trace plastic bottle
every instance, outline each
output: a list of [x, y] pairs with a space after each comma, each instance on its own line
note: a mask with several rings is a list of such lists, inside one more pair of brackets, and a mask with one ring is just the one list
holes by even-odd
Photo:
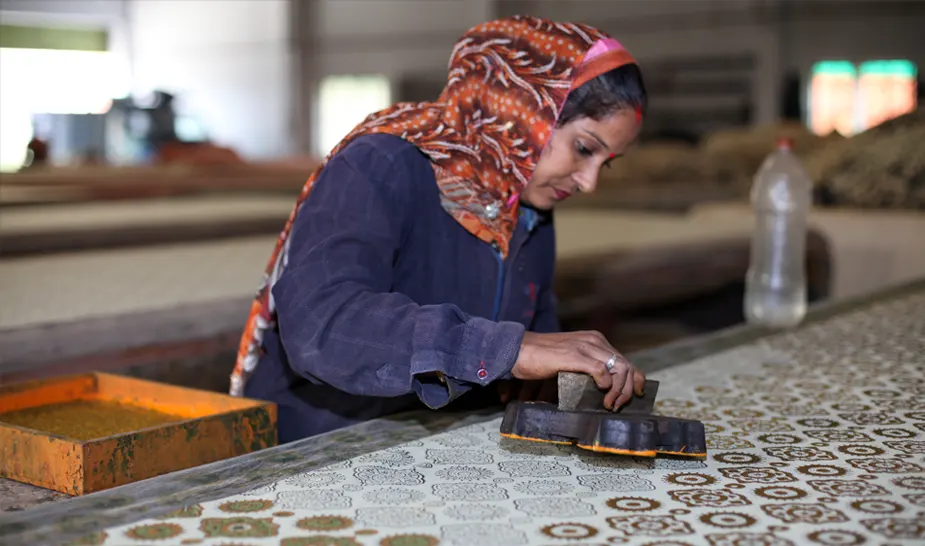
[[789, 328], [797, 325], [804, 319], [807, 309], [805, 258], [808, 214], [812, 205], [812, 183], [801, 163], [792, 151], [792, 143], [787, 139], [779, 139], [776, 150], [767, 157], [756, 174], [751, 191], [751, 201], [755, 217], [750, 253], [750, 262], [745, 284], [744, 313], [747, 322], [771, 328]]

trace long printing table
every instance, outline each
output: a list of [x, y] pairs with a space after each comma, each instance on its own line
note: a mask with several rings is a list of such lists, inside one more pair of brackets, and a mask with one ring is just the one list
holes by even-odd
[[744, 326], [634, 355], [633, 360], [661, 382], [658, 412], [701, 420], [708, 426], [708, 460], [640, 459], [591, 454], [574, 448], [508, 442], [498, 436], [500, 413], [415, 413], [374, 421], [280, 447], [99, 493], [0, 515], [0, 543], [54, 545], [78, 538], [83, 545], [200, 544], [383, 546], [574, 544], [637, 544], [733, 546], [920, 544], [925, 540], [925, 279], [862, 299], [814, 308], [803, 325], [793, 331], [772, 333]]

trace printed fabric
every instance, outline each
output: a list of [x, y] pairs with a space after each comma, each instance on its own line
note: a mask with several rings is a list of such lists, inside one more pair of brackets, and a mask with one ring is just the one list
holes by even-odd
[[[428, 421], [424, 427], [436, 433], [350, 458], [335, 456], [390, 433], [375, 428], [348, 428], [316, 440], [318, 447], [304, 448], [306, 456], [324, 451], [330, 463], [306, 472], [282, 472], [275, 481], [213, 500], [199, 502], [159, 519], [150, 518], [106, 529], [79, 544], [224, 544], [243, 541], [250, 545], [437, 546], [617, 545], [658, 546], [873, 546], [925, 544], [925, 293], [921, 292], [883, 301], [654, 373], [660, 384], [656, 413], [702, 421], [707, 429], [708, 454], [705, 460], [664, 457], [649, 459], [595, 453], [568, 446], [510, 440], [499, 436], [500, 418], [447, 430]], [[428, 419], [440, 419], [449, 414], [429, 413]], [[237, 485], [250, 477], [235, 476]]]

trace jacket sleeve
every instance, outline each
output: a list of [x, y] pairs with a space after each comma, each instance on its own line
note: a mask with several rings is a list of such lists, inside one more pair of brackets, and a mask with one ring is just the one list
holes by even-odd
[[403, 294], [389, 291], [393, 283], [393, 264], [417, 204], [416, 191], [407, 190], [408, 184], [427, 175], [418, 171], [432, 167], [407, 153], [391, 153], [359, 139], [328, 163], [299, 212], [291, 235], [287, 266], [272, 290], [281, 340], [291, 367], [303, 377], [357, 395], [396, 397], [414, 392], [429, 408], [440, 408], [474, 387], [510, 376], [525, 329], [518, 323], [493, 321], [468, 315], [453, 305], [419, 305]]

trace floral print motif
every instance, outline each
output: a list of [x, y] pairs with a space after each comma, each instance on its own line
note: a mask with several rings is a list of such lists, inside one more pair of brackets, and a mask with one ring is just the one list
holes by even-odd
[[899, 503], [883, 500], [873, 499], [852, 502], [850, 505], [853, 509], [863, 512], [875, 514], [894, 514], [904, 511], [904, 507]]
[[854, 467], [872, 473], [920, 473], [925, 472], [925, 468], [917, 464], [900, 459], [890, 458], [872, 458], [870, 459], [848, 459], [847, 463]]
[[836, 443], [841, 442], [848, 443], [865, 442], [874, 441], [871, 436], [861, 432], [850, 430], [845, 430], [841, 429], [835, 430], [826, 429], [822, 430], [808, 430], [803, 432], [810, 437], [825, 443]]
[[275, 536], [280, 526], [273, 522], [272, 518], [232, 517], [230, 518], [204, 518], [200, 524], [200, 530], [208, 537], [243, 538], [254, 538]]
[[545, 526], [540, 530], [549, 537], [556, 538], [574, 540], [589, 538], [597, 535], [599, 531], [596, 528], [589, 525], [578, 523], [563, 523]]
[[862, 480], [850, 480], [832, 479], [830, 480], [810, 480], [806, 482], [810, 487], [823, 494], [834, 497], [862, 497], [883, 495], [890, 494], [886, 489], [878, 485]]
[[492, 478], [494, 474], [490, 469], [470, 466], [450, 466], [452, 467], [442, 468], [436, 472], [437, 476], [442, 479], [452, 481], [469, 481]]
[[363, 499], [367, 502], [374, 504], [392, 505], [405, 504], [418, 502], [426, 498], [425, 494], [415, 489], [409, 488], [387, 487], [366, 491], [363, 495]]
[[567, 494], [573, 491], [576, 486], [564, 481], [554, 480], [527, 480], [515, 484], [514, 489], [519, 492], [526, 495], [537, 496], [560, 495]]
[[223, 512], [236, 513], [243, 513], [264, 511], [273, 507], [274, 505], [273, 501], [267, 500], [242, 500], [238, 501], [231, 501], [220, 504], [218, 508]]
[[921, 518], [884, 518], [880, 519], [867, 519], [860, 521], [868, 530], [889, 539], [895, 539], [918, 540], [925, 539], [925, 521]]
[[442, 526], [441, 533], [444, 540], [451, 546], [465, 546], [473, 544], [488, 546], [519, 546], [528, 544], [528, 539], [526, 533], [519, 529], [503, 524], [467, 523]]
[[884, 441], [883, 444], [892, 449], [908, 454], [916, 454], [921, 455], [925, 454], [925, 441], [896, 440], [898, 441]]
[[581, 517], [586, 517], [595, 515], [596, 511], [593, 505], [587, 502], [572, 498], [565, 498], [553, 497], [551, 498], [534, 498], [518, 499], [514, 501], [516, 509], [532, 517], [570, 518]]
[[310, 472], [299, 474], [285, 480], [283, 483], [300, 488], [329, 487], [343, 482], [346, 478], [343, 474], [331, 472]]
[[645, 512], [657, 509], [663, 505], [659, 501], [642, 497], [617, 497], [607, 500], [607, 506], [614, 509], [627, 512]]
[[749, 515], [737, 512], [713, 512], [700, 516], [700, 521], [712, 526], [724, 528], [746, 528], [758, 523], [756, 519]]
[[361, 508], [357, 510], [357, 522], [369, 527], [404, 528], [416, 529], [433, 525], [436, 521], [434, 514], [421, 507], [376, 507], [372, 508]]
[[654, 485], [647, 479], [635, 476], [622, 474], [600, 474], [596, 475], [590, 475], [578, 476], [577, 480], [580, 485], [588, 488], [594, 491], [610, 491], [614, 492], [625, 491], [648, 491], [654, 489]]
[[703, 507], [722, 508], [740, 506], [744, 506], [752, 504], [746, 497], [737, 493], [720, 489], [689, 489], [685, 490], [668, 491], [668, 495], [674, 500], [695, 508]]
[[751, 453], [735, 452], [721, 452], [713, 455], [713, 459], [718, 463], [738, 465], [750, 465], [758, 463], [763, 459], [759, 456]]
[[516, 461], [502, 461], [498, 466], [500, 471], [514, 478], [539, 478], [560, 477], [569, 476], [570, 472], [567, 467], [558, 462], [551, 461], [514, 460]]
[[789, 540], [775, 535], [771, 533], [754, 533], [743, 532], [739, 533], [709, 534], [705, 536], [711, 546], [794, 546], [793, 542]]
[[443, 513], [453, 519], [468, 521], [488, 521], [506, 518], [510, 512], [507, 508], [498, 505], [476, 504], [468, 503], [448, 507]]
[[892, 484], [906, 489], [925, 491], [925, 476], [915, 476], [909, 477], [897, 478], [891, 481]]
[[491, 454], [483, 450], [459, 449], [428, 449], [425, 453], [426, 459], [434, 464], [443, 465], [447, 464], [470, 465], [491, 464], [494, 462]]
[[717, 482], [717, 478], [707, 474], [691, 472], [686, 473], [673, 473], [665, 476], [664, 480], [672, 485], [681, 486], [707, 486], [715, 484]]
[[472, 484], [460, 483], [447, 483], [445, 484], [435, 484], [432, 489], [434, 495], [446, 501], [467, 501], [471, 502], [486, 501], [502, 501], [507, 499], [508, 495], [504, 489], [494, 484], [490, 484], [476, 483]]
[[806, 536], [812, 543], [827, 546], [855, 546], [863, 544], [868, 541], [864, 536], [856, 532], [841, 530], [828, 530], [814, 531]]
[[757, 483], [766, 484], [792, 482], [797, 480], [792, 474], [769, 467], [739, 467], [731, 468], [727, 467], [718, 469], [727, 479], [735, 480], [741, 483]]
[[403, 534], [383, 538], [379, 544], [381, 546], [436, 546], [441, 542], [438, 538], [430, 535], [418, 534]]
[[835, 460], [836, 456], [829, 452], [818, 448], [817, 447], [772, 447], [764, 448], [765, 453], [780, 460], [789, 461], [824, 461]]
[[393, 485], [410, 486], [421, 485], [425, 482], [423, 475], [414, 469], [397, 469], [388, 467], [368, 466], [357, 467], [354, 471], [354, 475], [357, 480], [361, 482], [363, 486], [372, 486]]
[[707, 444], [708, 450], [732, 450], [753, 448], [754, 444], [744, 439], [738, 437], [715, 434], [707, 436]]
[[782, 503], [784, 504], [763, 505], [761, 508], [766, 514], [785, 523], [790, 524], [804, 523], [809, 524], [836, 523], [841, 523], [849, 520], [842, 512], [835, 509], [830, 508], [822, 504], [800, 503]]
[[352, 498], [340, 491], [320, 489], [311, 489], [307, 490], [300, 490], [282, 491], [278, 493], [277, 500], [277, 505], [282, 508], [293, 510], [305, 509], [314, 510], [326, 510], [348, 508], [352, 505]]
[[344, 537], [324, 535], [314, 535], [305, 537], [290, 537], [281, 539], [280, 546], [362, 546], [362, 544], [350, 537]]
[[617, 516], [608, 518], [607, 523], [616, 531], [628, 536], [673, 537], [693, 534], [693, 530], [688, 523], [673, 516], [639, 515]]
[[296, 522], [296, 526], [300, 529], [311, 531], [334, 531], [348, 528], [353, 525], [353, 521], [349, 518], [338, 516], [315, 516], [304, 518]]
[[180, 535], [183, 531], [183, 527], [179, 525], [170, 523], [159, 523], [157, 524], [141, 525], [128, 529], [125, 534], [128, 537], [137, 540], [145, 541], [154, 540], [163, 540], [173, 538]]

